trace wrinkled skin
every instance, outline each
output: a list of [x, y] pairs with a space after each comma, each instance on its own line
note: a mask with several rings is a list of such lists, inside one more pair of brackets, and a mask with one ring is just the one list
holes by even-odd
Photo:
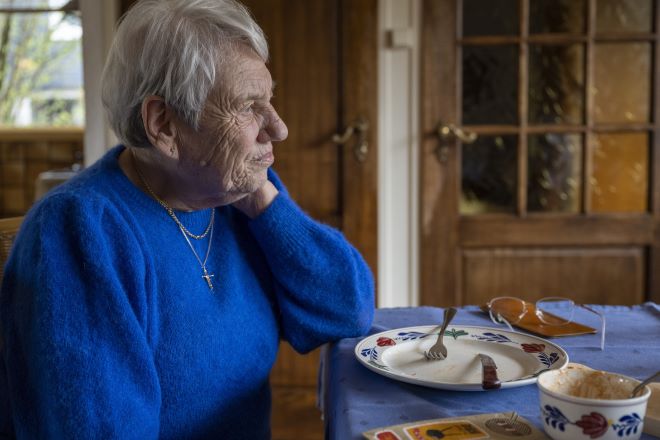
[[287, 134], [286, 127], [270, 103], [272, 96], [272, 79], [264, 63], [257, 57], [250, 54], [243, 54], [222, 75], [227, 87], [218, 87], [209, 98], [198, 132], [188, 129], [182, 130], [180, 141], [182, 146], [180, 156], [181, 166], [193, 172], [201, 172], [200, 180], [205, 177], [202, 187], [209, 190], [208, 196], [212, 198], [217, 197], [218, 190], [225, 194], [225, 202], [255, 192], [267, 182], [266, 170], [274, 161], [272, 142], [283, 140]]
[[[154, 149], [134, 149], [137, 164], [154, 192], [169, 205], [177, 209], [194, 210], [234, 203], [236, 207], [254, 218], [267, 207], [278, 192], [267, 179], [267, 169], [274, 163], [273, 143], [284, 140], [288, 134], [286, 126], [270, 103], [273, 85], [270, 74], [263, 61], [248, 48], [237, 48], [225, 63], [225, 68], [219, 71], [217, 84], [209, 96], [197, 130], [187, 125], [170, 110], [162, 110], [164, 120], [169, 118], [170, 123], [153, 123], [153, 107], [159, 103], [143, 105], [143, 118], [147, 132], [153, 139]], [[144, 187], [131, 169], [130, 158], [121, 157], [120, 162], [127, 175], [140, 187]]]

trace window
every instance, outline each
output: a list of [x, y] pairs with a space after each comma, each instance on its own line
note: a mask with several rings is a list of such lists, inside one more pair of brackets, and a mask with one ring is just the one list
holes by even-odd
[[82, 59], [82, 33], [81, 18], [77, 0], [0, 0], [0, 127], [33, 127], [72, 126], [82, 127], [84, 123], [84, 101]]
[[467, 215], [498, 213], [525, 215], [555, 213], [579, 215], [614, 213], [645, 214], [650, 210], [651, 190], [651, 144], [658, 135], [657, 122], [653, 121], [652, 102], [657, 74], [657, 49], [659, 30], [654, 28], [653, 19], [658, 3], [650, 0], [462, 0], [462, 35], [456, 48], [461, 55], [460, 71], [462, 128], [480, 136], [462, 150], [462, 176], [461, 213]]

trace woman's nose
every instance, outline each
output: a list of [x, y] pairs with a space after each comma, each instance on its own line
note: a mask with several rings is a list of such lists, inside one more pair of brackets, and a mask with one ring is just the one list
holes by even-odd
[[273, 141], [278, 142], [285, 140], [288, 136], [288, 128], [284, 122], [276, 112], [274, 115], [274, 119], [270, 125], [270, 130], [269, 132]]
[[278, 142], [285, 140], [288, 136], [288, 129], [286, 125], [276, 112], [273, 110], [269, 117], [267, 122], [264, 127], [260, 131], [257, 140], [259, 143]]

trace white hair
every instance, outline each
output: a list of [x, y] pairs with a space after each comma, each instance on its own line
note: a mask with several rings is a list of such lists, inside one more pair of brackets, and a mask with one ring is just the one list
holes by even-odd
[[263, 32], [245, 7], [235, 0], [139, 0], [121, 19], [105, 65], [102, 81], [102, 101], [111, 126], [117, 136], [123, 143], [138, 147], [151, 145], [146, 135], [141, 115], [141, 106], [144, 99], [151, 95], [159, 96], [187, 123], [197, 130], [201, 114], [209, 94], [216, 82], [216, 76], [223, 60], [231, 59], [232, 48], [238, 43], [248, 45], [266, 62], [268, 58], [268, 46]]

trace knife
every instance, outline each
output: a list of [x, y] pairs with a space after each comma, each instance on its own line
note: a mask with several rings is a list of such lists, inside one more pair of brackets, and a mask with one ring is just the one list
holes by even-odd
[[485, 390], [498, 389], [501, 387], [501, 383], [497, 376], [497, 367], [493, 359], [489, 356], [485, 354], [479, 353], [479, 355], [482, 365], [482, 388]]

